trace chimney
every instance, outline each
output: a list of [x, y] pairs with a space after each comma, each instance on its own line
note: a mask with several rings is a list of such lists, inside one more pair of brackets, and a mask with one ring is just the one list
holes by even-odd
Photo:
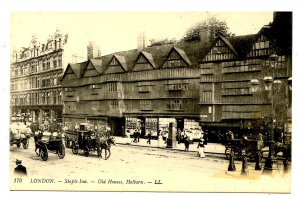
[[210, 40], [211, 35], [210, 32], [211, 34], [209, 27], [207, 25], [203, 25], [200, 29], [199, 27], [199, 31], [200, 43], [203, 44], [208, 44]]
[[146, 47], [146, 43], [145, 32], [141, 32], [138, 34], [137, 41], [137, 50], [140, 51]]
[[87, 59], [92, 59], [98, 57], [102, 56], [101, 55], [101, 52], [94, 42], [92, 41], [90, 41], [87, 47]]

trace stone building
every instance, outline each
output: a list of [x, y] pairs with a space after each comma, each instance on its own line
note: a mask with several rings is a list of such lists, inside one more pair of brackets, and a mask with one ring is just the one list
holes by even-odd
[[11, 62], [11, 77], [10, 81], [11, 85], [10, 93], [11, 99], [11, 117], [21, 116], [29, 121], [37, 121], [41, 122], [45, 120], [52, 121], [53, 119], [62, 121], [61, 77], [64, 69], [69, 62], [83, 61], [83, 58], [73, 56], [68, 47], [69, 41], [68, 34], [63, 35], [58, 29], [54, 34], [49, 36], [49, 37], [45, 43], [41, 43], [36, 36], [33, 36], [28, 47], [23, 47], [19, 52], [13, 51]]

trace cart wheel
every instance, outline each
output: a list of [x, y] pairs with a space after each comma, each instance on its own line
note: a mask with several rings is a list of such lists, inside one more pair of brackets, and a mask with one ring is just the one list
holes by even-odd
[[58, 151], [58, 156], [61, 160], [62, 159], [65, 157], [65, 148], [63, 147], [62, 146], [61, 150]]
[[22, 143], [17, 143], [17, 147], [20, 148], [21, 144]]
[[225, 153], [226, 159], [230, 159], [231, 152], [231, 148], [227, 147], [226, 146]]
[[75, 147], [73, 147], [72, 150], [73, 154], [76, 154], [74, 155], [78, 154], [78, 149]]
[[89, 155], [89, 151], [88, 147], [85, 147], [84, 150], [84, 154], [87, 158]]
[[27, 138], [24, 143], [23, 141], [23, 148], [26, 149], [28, 148], [29, 144], [29, 140]]
[[47, 161], [48, 159], [48, 154], [46, 149], [45, 151], [42, 147], [41, 152], [41, 157], [43, 161]]

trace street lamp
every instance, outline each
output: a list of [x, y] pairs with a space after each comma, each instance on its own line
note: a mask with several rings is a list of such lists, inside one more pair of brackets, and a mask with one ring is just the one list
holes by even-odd
[[[267, 158], [265, 162], [264, 171], [264, 173], [272, 172], [274, 170], [278, 170], [277, 164], [277, 160], [275, 156], [274, 143], [275, 143], [274, 138], [275, 118], [274, 96], [274, 88], [273, 86], [282, 84], [280, 80], [274, 80], [274, 68], [275, 68], [278, 57], [276, 54], [272, 54], [269, 58], [272, 71], [272, 76], [267, 76], [263, 78], [265, 89], [266, 90], [271, 94], [271, 120], [272, 120], [270, 137], [269, 144], [269, 153]], [[252, 92], [256, 92], [259, 84], [259, 81], [256, 79], [252, 79], [250, 82]]]

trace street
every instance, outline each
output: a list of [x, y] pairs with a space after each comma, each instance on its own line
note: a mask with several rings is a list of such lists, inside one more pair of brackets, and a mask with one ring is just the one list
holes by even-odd
[[[198, 192], [273, 192], [277, 191], [284, 192], [289, 192], [291, 183], [290, 174], [285, 174], [281, 172], [282, 165], [280, 168], [280, 174], [273, 176], [262, 176], [260, 171], [254, 171], [255, 162], [248, 162], [249, 176], [240, 176], [242, 165], [241, 161], [235, 161], [236, 168], [236, 172], [227, 172], [229, 161], [220, 156], [208, 155], [204, 158], [200, 158], [196, 156], [195, 152], [187, 152], [169, 149], [160, 149], [151, 147], [133, 146], [118, 143], [111, 148], [112, 156], [107, 160], [98, 158], [96, 152], [92, 152], [88, 158], [83, 155], [83, 151], [79, 151], [79, 155], [74, 155], [70, 149], [66, 147], [66, 154], [65, 158], [61, 159], [54, 153], [50, 152], [48, 161], [44, 161], [35, 155], [34, 148], [34, 142], [32, 138], [28, 149], [18, 148], [15, 146], [10, 146], [10, 177], [11, 189], [33, 190], [53, 190], [98, 191], [175, 191]], [[16, 159], [22, 160], [22, 164], [27, 168], [27, 178], [17, 179], [13, 174]], [[104, 151], [102, 155], [104, 159]]]

